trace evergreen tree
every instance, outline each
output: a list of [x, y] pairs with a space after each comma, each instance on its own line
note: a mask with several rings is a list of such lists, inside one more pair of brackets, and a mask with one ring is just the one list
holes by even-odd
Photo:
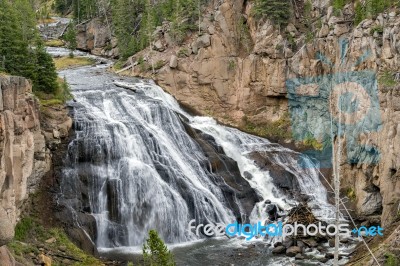
[[273, 21], [276, 25], [281, 26], [286, 26], [291, 16], [291, 0], [256, 0], [255, 4], [254, 9], [255, 14], [260, 17], [265, 16]]
[[0, 36], [0, 70], [4, 71], [10, 74], [22, 76], [32, 80], [34, 89], [52, 93], [57, 90], [57, 76], [53, 61], [50, 55], [46, 52], [42, 43], [38, 37], [38, 33], [36, 28], [33, 9], [29, 0], [13, 0], [15, 1], [2, 0], [0, 3]]
[[146, 242], [143, 246], [143, 250], [144, 264], [146, 266], [148, 265], [153, 266], [175, 266], [176, 264], [174, 260], [173, 256], [155, 230], [149, 230], [149, 237]]
[[2, 61], [2, 66], [3, 70], [11, 74], [24, 76], [30, 78], [32, 78], [34, 74], [33, 67], [33, 58], [29, 48], [29, 42], [26, 36], [24, 38], [23, 29], [20, 27], [21, 21], [17, 11], [9, 1], [0, 1], [0, 22], [0, 57]]
[[36, 72], [36, 79], [34, 83], [34, 89], [37, 90], [42, 91], [46, 93], [53, 94], [57, 91], [58, 87], [57, 78], [57, 74], [55, 66], [52, 57], [47, 53], [42, 43], [38, 43], [36, 50], [37, 65]]
[[72, 58], [74, 56], [73, 51], [76, 50], [77, 46], [77, 41], [76, 34], [75, 25], [72, 21], [68, 26], [68, 30], [66, 32], [64, 36], [64, 39], [67, 43], [67, 47], [70, 51], [70, 52], [69, 56]]

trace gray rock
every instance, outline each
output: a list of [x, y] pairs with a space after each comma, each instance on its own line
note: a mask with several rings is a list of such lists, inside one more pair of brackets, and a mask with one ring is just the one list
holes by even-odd
[[283, 246], [278, 246], [273, 249], [272, 250], [272, 254], [284, 254], [286, 250], [287, 249]]
[[173, 69], [177, 67], [178, 65], [178, 59], [176, 55], [172, 55], [170, 59], [170, 63], [169, 64], [170, 68], [174, 68]]
[[312, 247], [313, 247], [313, 248], [318, 246], [317, 240], [316, 242], [314, 239], [304, 239], [303, 241], [307, 246]]
[[293, 246], [289, 248], [286, 251], [286, 255], [290, 257], [294, 257], [298, 254], [302, 252], [301, 251], [300, 247], [296, 246]]
[[303, 260], [304, 258], [305, 257], [301, 254], [299, 253], [295, 255], [295, 259], [298, 260]]
[[197, 46], [198, 49], [207, 47], [211, 45], [211, 41], [210, 36], [209, 34], [205, 34], [203, 35], [199, 37], [198, 37], [196, 42]]
[[161, 40], [158, 40], [153, 44], [153, 48], [157, 51], [161, 52], [165, 50], [165, 47]]
[[331, 239], [330, 238], [328, 242], [330, 247], [334, 247], [335, 245], [335, 240], [336, 239], [332, 238]]
[[288, 248], [292, 246], [293, 246], [294, 242], [293, 243], [293, 239], [289, 238], [287, 238], [283, 240], [282, 243], [286, 248]]

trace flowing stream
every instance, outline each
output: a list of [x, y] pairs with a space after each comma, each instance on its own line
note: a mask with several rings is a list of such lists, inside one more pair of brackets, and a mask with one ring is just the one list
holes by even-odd
[[[149, 229], [156, 229], [162, 238], [173, 246], [179, 265], [212, 265], [222, 250], [226, 252], [249, 245], [238, 239], [204, 239], [187, 230], [189, 221], [195, 219], [197, 223], [231, 223], [235, 221], [250, 222], [264, 221], [267, 216], [265, 209], [269, 204], [276, 204], [282, 210], [287, 210], [297, 202], [296, 197], [290, 197], [276, 185], [268, 170], [259, 166], [252, 157], [255, 153], [267, 156], [270, 162], [297, 179], [299, 194], [308, 196], [308, 204], [318, 218], [333, 218], [333, 208], [327, 201], [327, 192], [320, 181], [318, 170], [307, 157], [302, 159], [308, 167], [299, 166], [299, 154], [267, 140], [244, 133], [236, 129], [220, 125], [211, 117], [195, 117], [182, 110], [174, 98], [152, 82], [133, 78], [123, 78], [107, 72], [110, 63], [65, 70], [59, 73], [69, 81], [75, 101], [70, 103], [73, 108], [74, 126], [76, 135], [69, 145], [61, 186], [62, 194], [60, 201], [75, 213], [84, 213], [95, 218], [96, 227], [89, 234], [100, 251], [106, 253], [140, 250]], [[269, 253], [265, 251], [265, 256], [249, 259], [247, 265], [273, 265]], [[115, 82], [128, 83], [132, 90], [116, 87]], [[51, 54], [63, 54], [63, 49], [50, 49]], [[275, 258], [273, 262], [280, 266], [284, 258]], [[205, 147], [213, 147], [211, 153], [205, 152]], [[210, 154], [216, 154], [214, 159], [210, 159]], [[76, 217], [77, 227], [81, 223]]]

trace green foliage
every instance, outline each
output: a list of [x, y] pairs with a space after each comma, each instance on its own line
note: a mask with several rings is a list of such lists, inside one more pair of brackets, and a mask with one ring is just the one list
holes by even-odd
[[343, 9], [346, 3], [346, 0], [333, 0], [332, 5], [335, 11], [336, 12], [337, 12]]
[[14, 1], [0, 1], [0, 36], [0, 71], [15, 75], [23, 76], [32, 80], [34, 90], [39, 90], [49, 92], [54, 92], [57, 88], [57, 76], [52, 59], [46, 52], [42, 42], [39, 38], [35, 23], [35, 16], [30, 1], [26, 0], [16, 0]]
[[355, 7], [355, 25], [357, 25], [363, 20], [367, 18], [374, 18], [379, 15], [378, 14], [382, 13], [389, 8], [393, 6], [395, 6], [399, 4], [399, 0], [368, 0], [362, 3], [362, 1], [358, 0]]
[[72, 21], [68, 26], [68, 30], [66, 32], [64, 36], [64, 39], [67, 43], [67, 47], [70, 51], [70, 57], [73, 57], [73, 51], [76, 50], [77, 46], [77, 41], [76, 34], [75, 25]]
[[322, 150], [323, 148], [323, 144], [321, 143], [316, 139], [315, 138], [312, 133], [308, 132], [307, 133], [304, 140], [303, 139], [303, 144], [312, 148], [315, 150]]
[[234, 60], [232, 59], [230, 59], [228, 65], [228, 69], [229, 71], [233, 71], [236, 67], [236, 64]]
[[346, 194], [349, 199], [349, 200], [354, 202], [356, 200], [356, 196], [354, 188], [348, 188], [346, 192]]
[[61, 13], [59, 14], [63, 15], [67, 14], [69, 10], [70, 10], [72, 6], [73, 0], [55, 0], [54, 4], [54, 8], [56, 12]]
[[33, 220], [30, 218], [24, 218], [20, 220], [20, 222], [16, 225], [15, 230], [15, 234], [14, 238], [19, 241], [24, 241], [27, 237], [30, 230], [33, 226]]
[[177, 56], [181, 58], [186, 57], [190, 56], [189, 55], [189, 52], [187, 48], [182, 48], [178, 51]]
[[281, 26], [286, 26], [291, 16], [291, 0], [255, 0], [254, 10], [255, 14], [260, 17], [264, 16], [272, 20], [276, 25]]
[[355, 26], [356, 26], [362, 21], [365, 19], [365, 10], [362, 4], [358, 1], [357, 0], [355, 7], [355, 20], [354, 18]]
[[58, 88], [57, 78], [57, 74], [55, 66], [52, 57], [47, 53], [43, 45], [38, 45], [37, 50], [36, 48], [37, 66], [36, 77], [33, 89], [36, 90], [42, 91], [46, 93], [54, 93]]
[[384, 30], [382, 26], [378, 25], [374, 26], [372, 29], [371, 27], [370, 34], [373, 35], [376, 31], [378, 34], [382, 34]]
[[399, 265], [400, 262], [398, 258], [392, 253], [389, 253], [389, 252], [385, 254], [385, 258], [386, 258], [384, 265], [385, 266], [395, 266]]
[[111, 0], [111, 7], [113, 18], [112, 22], [116, 36], [118, 40], [118, 46], [122, 59], [125, 59], [150, 45], [154, 38], [153, 34], [157, 26], [161, 26], [164, 21], [170, 21], [170, 36], [176, 43], [180, 43], [185, 39], [187, 32], [196, 29], [196, 24], [198, 17], [198, 7], [197, 3], [202, 0], [167, 0], [154, 2], [149, 0], [138, 0], [134, 1], [128, 0]]
[[288, 113], [286, 113], [278, 120], [270, 123], [257, 125], [247, 121], [247, 117], [244, 118], [245, 125], [243, 130], [256, 135], [269, 138], [273, 140], [284, 139], [284, 140], [293, 138], [290, 127], [291, 123], [290, 122], [290, 118]]
[[166, 63], [162, 60], [158, 60], [154, 65], [154, 69], [157, 70], [162, 68], [165, 64]]
[[144, 265], [157, 266], [175, 266], [176, 264], [174, 260], [173, 256], [155, 230], [149, 230], [149, 237], [146, 242], [143, 246], [143, 251]]
[[378, 80], [380, 85], [387, 87], [393, 87], [397, 85], [397, 83], [393, 76], [393, 73], [387, 70], [380, 75], [380, 76]]

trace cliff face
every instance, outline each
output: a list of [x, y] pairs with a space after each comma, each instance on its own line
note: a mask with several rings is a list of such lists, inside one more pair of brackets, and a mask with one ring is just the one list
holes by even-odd
[[77, 48], [84, 51], [87, 51], [95, 55], [109, 57], [114, 58], [118, 57], [119, 53], [116, 39], [112, 36], [110, 28], [106, 21], [99, 18], [95, 18], [78, 25], [76, 26], [77, 32]]
[[[22, 206], [29, 194], [35, 192], [39, 185], [43, 176], [51, 170], [51, 150], [69, 130], [72, 125], [72, 120], [65, 115], [56, 119], [57, 121], [52, 123], [49, 119], [42, 120], [39, 105], [32, 93], [32, 87], [29, 81], [22, 77], [10, 76], [0, 76], [0, 189], [0, 247], [11, 241], [14, 236], [14, 228], [18, 220]], [[1, 252], [7, 255], [3, 248]], [[42, 128], [41, 123], [45, 122]]]
[[[399, 157], [400, 147], [399, 87], [395, 78], [400, 62], [398, 58], [400, 51], [400, 20], [395, 10], [378, 16], [376, 20], [366, 19], [357, 26], [353, 26], [354, 6], [350, 3], [341, 11], [334, 11], [327, 1], [314, 1], [310, 11], [305, 12], [304, 1], [297, 1], [294, 17], [284, 29], [280, 29], [267, 19], [255, 19], [252, 14], [252, 1], [238, 1], [228, 0], [209, 6], [202, 16], [201, 35], [192, 33], [180, 47], [171, 42], [168, 22], [154, 32], [155, 39], [151, 48], [134, 55], [128, 62], [132, 67], [126, 74], [152, 78], [184, 105], [189, 106], [203, 114], [213, 116], [223, 122], [246, 129], [249, 124], [263, 126], [279, 121], [296, 110], [302, 102], [289, 94], [287, 82], [295, 79], [321, 81], [330, 76], [351, 80], [351, 73], [373, 73], [366, 86], [377, 90], [369, 96], [376, 95], [377, 109], [373, 110], [378, 120], [375, 130], [361, 130], [357, 128], [352, 131], [357, 144], [370, 146], [379, 151], [380, 157], [374, 164], [364, 163], [365, 155], [362, 149], [346, 149], [346, 137], [340, 138], [342, 150], [341, 174], [343, 194], [349, 196], [359, 218], [387, 225], [396, 219], [400, 201]], [[303, 124], [302, 129], [310, 129], [316, 141], [322, 142], [328, 123], [326, 111], [318, 104], [306, 104], [302, 111], [309, 115], [296, 122]], [[318, 87], [304, 86], [305, 92], [327, 101], [318, 91]], [[384, 74], [395, 84], [385, 84], [379, 77]], [[338, 139], [334, 143], [337, 150]], [[357, 160], [347, 160], [351, 156]], [[295, 133], [292, 120], [292, 131]], [[156, 69], [154, 74], [152, 66]]]

